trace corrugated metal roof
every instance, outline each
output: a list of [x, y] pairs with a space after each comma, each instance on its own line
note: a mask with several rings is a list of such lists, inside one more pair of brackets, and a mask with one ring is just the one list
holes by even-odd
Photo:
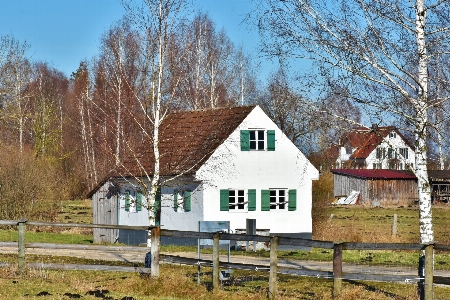
[[385, 169], [334, 169], [330, 172], [337, 174], [345, 175], [358, 178], [375, 179], [400, 179], [415, 180], [416, 176], [410, 171], [391, 170]]

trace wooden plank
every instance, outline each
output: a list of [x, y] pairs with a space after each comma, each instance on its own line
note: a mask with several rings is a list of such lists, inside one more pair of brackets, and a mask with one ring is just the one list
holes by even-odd
[[296, 238], [283, 237], [279, 237], [279, 245], [288, 245], [299, 246], [312, 247], [328, 249], [333, 249], [334, 244], [333, 242], [321, 241], [310, 240], [306, 239]]
[[421, 250], [424, 246], [420, 244], [398, 243], [344, 243], [343, 245], [343, 249], [346, 250]]
[[[26, 248], [49, 249], [83, 250], [92, 251], [130, 251], [143, 252], [147, 252], [150, 250], [146, 247], [121, 246], [110, 246], [92, 245], [70, 244], [64, 244], [42, 243], [25, 243]], [[4, 243], [0, 243], [0, 247], [1, 245]], [[17, 246], [17, 243], [14, 244]]]

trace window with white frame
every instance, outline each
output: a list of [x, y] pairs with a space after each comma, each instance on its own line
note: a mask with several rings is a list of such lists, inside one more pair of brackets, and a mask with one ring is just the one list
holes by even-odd
[[273, 210], [275, 209], [280, 210], [284, 210], [286, 206], [287, 196], [287, 190], [285, 189], [270, 189], [270, 209]]
[[275, 130], [255, 129], [251, 129], [247, 130], [240, 130], [240, 141], [241, 151], [275, 151], [275, 142], [276, 144], [275, 135]]
[[264, 150], [265, 148], [265, 131], [263, 130], [250, 130], [249, 132], [250, 150]]
[[379, 147], [377, 148], [376, 149], [376, 159], [383, 159], [385, 158], [386, 150], [385, 148]]
[[220, 189], [220, 210], [223, 211], [244, 212], [249, 211], [256, 211], [256, 189], [246, 189], [248, 190], [240, 189]]
[[400, 148], [399, 151], [400, 155], [405, 159], [408, 159], [408, 148]]
[[390, 132], [389, 135], [390, 138], [396, 138], [396, 132]]
[[245, 199], [245, 190], [229, 190], [229, 210], [246, 210], [247, 208], [247, 203]]

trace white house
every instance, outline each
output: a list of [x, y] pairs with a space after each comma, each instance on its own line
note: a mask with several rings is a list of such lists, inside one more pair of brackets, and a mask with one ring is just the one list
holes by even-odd
[[375, 126], [371, 128], [363, 127], [355, 128], [349, 132], [344, 133], [338, 145], [331, 146], [328, 152], [328, 156], [335, 160], [335, 168], [353, 168], [376, 169], [385, 169], [406, 170], [413, 169], [415, 164], [414, 153], [414, 147], [399, 131], [396, 127], [392, 126], [384, 127], [377, 127]]
[[[267, 115], [263, 111], [259, 106], [181, 112], [169, 114], [161, 125], [160, 147], [161, 157], [161, 172], [164, 182], [156, 199], [161, 203], [160, 217], [158, 212], [151, 212], [163, 229], [194, 231], [199, 231], [199, 221], [230, 221], [230, 230], [245, 229], [247, 219], [256, 219], [257, 229], [268, 229], [271, 234], [280, 233], [311, 238], [312, 228], [311, 208], [312, 204], [312, 180], [318, 179], [318, 171]], [[139, 181], [148, 182], [149, 178], [142, 176], [146, 172], [151, 178], [154, 160], [151, 151], [143, 151], [138, 159], [131, 159], [124, 163], [124, 167], [110, 175], [97, 185], [89, 194], [92, 199], [95, 224], [141, 225], [148, 226], [149, 222], [146, 206], [145, 191]], [[129, 243], [146, 242], [146, 234], [138, 235], [124, 230], [94, 230], [94, 242], [113, 242], [117, 240]]]

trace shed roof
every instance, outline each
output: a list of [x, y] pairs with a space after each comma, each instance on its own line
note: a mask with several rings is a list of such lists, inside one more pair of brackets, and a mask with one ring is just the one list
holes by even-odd
[[415, 180], [417, 177], [410, 171], [404, 171], [384, 169], [334, 169], [330, 171], [334, 174], [344, 175], [357, 178], [372, 179], [394, 179]]

